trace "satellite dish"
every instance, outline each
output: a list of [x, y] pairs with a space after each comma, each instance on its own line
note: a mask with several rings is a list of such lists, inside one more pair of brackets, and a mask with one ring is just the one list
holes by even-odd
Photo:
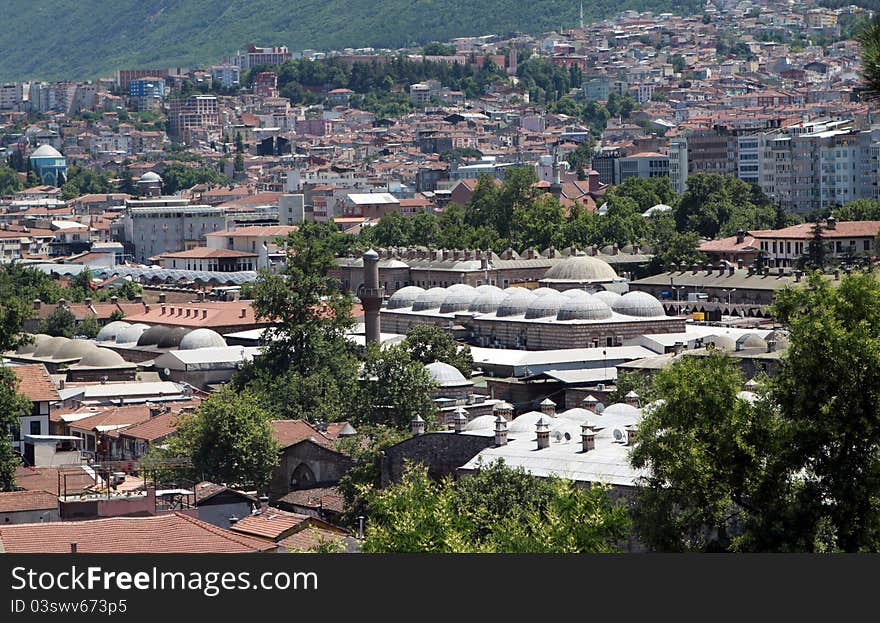
[[564, 438], [566, 442], [569, 442], [571, 440], [571, 436], [570, 434], [566, 432], [564, 435]]
[[625, 437], [624, 433], [619, 429], [615, 428], [612, 433], [614, 438], [614, 440], [620, 442], [621, 440], [622, 442]]
[[170, 371], [167, 367], [163, 369], [163, 375], [167, 377], [168, 376], [170, 376]]
[[596, 412], [600, 414], [605, 411], [605, 405], [600, 402], [596, 404]]
[[561, 431], [554, 431], [553, 435], [555, 440], [557, 443], [562, 441], [563, 437], [563, 435]]

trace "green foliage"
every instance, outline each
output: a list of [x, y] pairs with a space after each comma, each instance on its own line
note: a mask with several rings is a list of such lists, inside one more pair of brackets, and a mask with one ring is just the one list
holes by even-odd
[[591, 139], [582, 142], [572, 151], [567, 155], [566, 159], [572, 170], [578, 174], [579, 179], [584, 179], [585, 175], [585, 170], [591, 168], [595, 142]]
[[95, 316], [88, 316], [80, 322], [76, 329], [76, 333], [90, 339], [94, 339], [98, 334], [100, 330], [100, 326]]
[[614, 384], [614, 390], [608, 395], [608, 404], [624, 403], [626, 396], [630, 391], [634, 391], [639, 395], [641, 405], [646, 405], [652, 401], [652, 387], [651, 378], [647, 375], [638, 371], [621, 371], [618, 376]]
[[70, 338], [74, 336], [76, 325], [75, 317], [68, 307], [58, 306], [47, 318], [38, 325], [37, 333], [46, 333], [51, 336], [58, 336]]
[[653, 389], [660, 402], [648, 410], [639, 427], [630, 460], [636, 468], [650, 470], [638, 492], [633, 516], [636, 535], [649, 546], [662, 551], [727, 551], [738, 549], [738, 544], [768, 513], [773, 497], [767, 495], [766, 486], [775, 484], [781, 494], [785, 480], [772, 480], [773, 471], [767, 465], [778, 437], [775, 433], [776, 420], [770, 412], [737, 397], [743, 379], [732, 359], [726, 354], [716, 352], [703, 357], [685, 357], [655, 375]]
[[[7, 52], [0, 63], [0, 80], [44, 79], [49, 80], [87, 79], [110, 74], [119, 66], [150, 67], [204, 66], [215, 62], [252, 41], [259, 44], [284, 44], [293, 49], [338, 49], [363, 46], [397, 48], [417, 42], [446, 41], [453, 37], [519, 31], [543, 33], [577, 21], [578, 6], [560, 1], [532, 5], [500, 0], [475, 5], [445, 1], [429, 4], [387, 0], [381, 3], [332, 1], [308, 6], [282, 5], [264, 0], [235, 0], [221, 4], [211, 0], [169, 4], [163, 0], [119, 0], [110, 8], [93, 0], [70, 4], [53, 0], [36, 11], [26, 0], [11, 0], [4, 6], [10, 19], [0, 41]], [[588, 21], [602, 19], [629, 9], [659, 13], [671, 10], [683, 15], [697, 13], [701, 5], [696, 0], [674, 3], [667, 0], [598, 0], [584, 5], [585, 17]]]
[[857, 36], [857, 40], [860, 45], [863, 81], [867, 84], [870, 96], [876, 99], [880, 94], [880, 15], [876, 15], [872, 21], [864, 26]]
[[11, 442], [12, 431], [19, 428], [20, 420], [20, 414], [30, 412], [32, 406], [30, 401], [18, 392], [19, 382], [12, 369], [7, 366], [0, 366], [0, 491], [6, 492], [15, 490], [15, 470], [20, 464], [18, 457], [14, 454]]
[[101, 173], [74, 165], [71, 165], [68, 169], [67, 180], [62, 186], [62, 199], [69, 200], [87, 194], [99, 194], [112, 192], [113, 188], [110, 182], [110, 174], [102, 172]]
[[444, 362], [457, 368], [466, 378], [470, 378], [474, 363], [470, 348], [457, 343], [448, 332], [435, 325], [420, 324], [410, 327], [401, 345], [415, 361], [425, 365], [438, 361]]
[[709, 238], [734, 235], [740, 228], [747, 231], [751, 229], [769, 229], [774, 227], [776, 222], [776, 210], [770, 201], [757, 186], [749, 184], [731, 176], [701, 173], [689, 176], [687, 182], [687, 189], [675, 207], [675, 217], [677, 226], [680, 231], [694, 231], [701, 235]]
[[352, 419], [355, 423], [382, 424], [405, 430], [416, 417], [420, 417], [431, 426], [436, 419], [437, 407], [431, 398], [436, 385], [422, 363], [412, 357], [404, 346], [396, 345], [381, 349], [371, 344], [367, 350], [361, 371], [361, 378], [358, 396], [358, 406]]
[[11, 195], [19, 191], [24, 189], [24, 184], [21, 178], [13, 168], [3, 166], [5, 167], [0, 167], [0, 196], [6, 196]]
[[198, 184], [204, 184], [216, 186], [225, 185], [231, 183], [228, 177], [211, 167], [192, 167], [176, 162], [170, 162], [162, 173], [165, 194], [173, 194], [180, 190], [188, 189]]
[[613, 503], [605, 490], [597, 486], [585, 490], [566, 480], [542, 480], [527, 474], [521, 468], [511, 469], [499, 461], [457, 482], [448, 477], [439, 482], [431, 480], [424, 465], [408, 464], [399, 483], [369, 494], [369, 513], [364, 551], [373, 553], [402, 552], [458, 553], [471, 552], [548, 553], [592, 553], [617, 551], [617, 544], [624, 538], [628, 524], [625, 506]]
[[456, 54], [456, 49], [454, 45], [437, 42], [432, 42], [422, 47], [422, 54], [426, 56], [452, 56]]
[[251, 394], [238, 392], [227, 386], [204, 401], [195, 413], [182, 415], [175, 435], [170, 438], [168, 444], [173, 455], [192, 458], [194, 470], [201, 478], [234, 486], [265, 488], [279, 459], [279, 445], [273, 434], [269, 413], [262, 409]]
[[125, 319], [125, 313], [122, 309], [117, 309], [112, 312], [108, 318], [108, 323]]
[[880, 220], [880, 201], [873, 199], [857, 199], [848, 202], [841, 207], [834, 210], [834, 215], [838, 221], [857, 221]]

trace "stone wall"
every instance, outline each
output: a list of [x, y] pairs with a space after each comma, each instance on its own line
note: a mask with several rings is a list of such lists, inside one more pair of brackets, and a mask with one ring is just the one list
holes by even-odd
[[383, 487], [400, 480], [406, 460], [425, 464], [432, 478], [441, 478], [447, 475], [455, 474], [458, 467], [465, 464], [485, 448], [494, 446], [494, 436], [434, 432], [412, 437], [386, 449], [383, 454], [381, 467], [382, 475], [381, 483]]
[[269, 485], [269, 495], [272, 500], [282, 497], [291, 491], [290, 481], [294, 471], [302, 464], [306, 465], [314, 475], [315, 481], [308, 486], [329, 486], [337, 484], [339, 480], [352, 466], [351, 458], [343, 454], [324, 447], [310, 440], [305, 440], [283, 449], [280, 461], [273, 472], [272, 478]]

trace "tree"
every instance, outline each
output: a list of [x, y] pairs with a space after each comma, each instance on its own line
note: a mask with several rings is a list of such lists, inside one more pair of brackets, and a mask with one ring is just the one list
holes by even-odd
[[575, 149], [568, 153], [566, 159], [570, 166], [577, 174], [579, 179], [585, 179], [585, 170], [592, 167], [592, 159], [594, 151], [594, 141], [591, 137], [586, 140], [582, 141]]
[[826, 244], [823, 235], [823, 226], [821, 222], [817, 221], [813, 226], [811, 230], [811, 238], [807, 246], [807, 252], [804, 264], [809, 267], [814, 269], [823, 270], [826, 262]]
[[90, 339], [94, 339], [98, 334], [100, 330], [100, 326], [95, 316], [88, 316], [82, 320], [76, 330], [76, 333]]
[[781, 417], [788, 424], [780, 458], [803, 482], [796, 515], [801, 523], [826, 525], [834, 538], [831, 545], [847, 552], [876, 551], [880, 548], [880, 509], [876, 502], [880, 495], [880, 284], [871, 272], [856, 272], [843, 278], [837, 287], [818, 273], [809, 274], [806, 287], [784, 289], [774, 300], [773, 315], [789, 329], [789, 348], [780, 371], [769, 383], [769, 390]]
[[776, 220], [776, 209], [759, 188], [734, 177], [715, 174], [700, 173], [688, 177], [686, 190], [675, 207], [674, 214], [678, 231], [693, 231], [706, 238], [734, 235], [739, 229], [748, 230], [773, 228]]
[[415, 361], [425, 365], [438, 361], [446, 363], [455, 367], [468, 379], [471, 375], [474, 363], [470, 348], [457, 343], [448, 332], [437, 326], [424, 324], [426, 325], [413, 325], [407, 332], [406, 337], [401, 345]]
[[870, 22], [864, 25], [856, 38], [860, 46], [863, 79], [868, 89], [868, 97], [875, 99], [880, 97], [880, 15], [876, 15]]
[[24, 189], [24, 184], [21, 178], [15, 170], [9, 167], [0, 167], [0, 196], [6, 196], [11, 195]]
[[112, 312], [108, 318], [108, 323], [111, 322], [122, 320], [125, 318], [125, 313], [122, 309], [117, 309]]
[[409, 429], [411, 420], [420, 417], [431, 425], [436, 420], [437, 407], [432, 399], [432, 392], [435, 388], [435, 383], [422, 363], [412, 358], [405, 347], [394, 345], [383, 350], [372, 344], [368, 349], [362, 366], [359, 393], [359, 407], [356, 412], [355, 423], [385, 424], [401, 430]]
[[857, 199], [848, 202], [834, 211], [835, 217], [840, 221], [857, 221], [880, 220], [880, 201], [873, 199]]
[[40, 325], [38, 332], [54, 336], [73, 338], [76, 328], [76, 320], [74, 315], [69, 308], [59, 305]]
[[255, 487], [262, 491], [270, 480], [272, 472], [279, 459], [279, 445], [273, 434], [269, 415], [248, 392], [240, 393], [228, 387], [224, 387], [203, 402], [195, 413], [181, 416], [176, 433], [169, 442], [172, 451], [179, 456], [191, 457], [195, 470], [201, 478], [234, 486]]
[[778, 422], [771, 410], [738, 398], [743, 379], [732, 359], [724, 353], [715, 352], [703, 357], [685, 356], [654, 376], [653, 390], [659, 401], [649, 408], [639, 426], [630, 459], [634, 467], [647, 472], [640, 481], [633, 513], [636, 536], [646, 545], [662, 551], [728, 551], [747, 548], [744, 543], [765, 544], [767, 534], [759, 528], [777, 516], [774, 505], [785, 498], [786, 474], [778, 475], [772, 460], [778, 450]]
[[0, 369], [0, 491], [6, 492], [15, 490], [15, 470], [20, 464], [20, 460], [15, 454], [12, 447], [11, 438], [13, 431], [18, 430], [20, 425], [20, 414], [30, 412], [32, 402], [18, 392], [19, 381], [11, 368], [3, 365]]
[[544, 194], [527, 205], [520, 205], [514, 209], [511, 227], [511, 240], [521, 249], [536, 247], [542, 250], [552, 246], [561, 246], [564, 241], [562, 234], [562, 228], [564, 221], [563, 209], [558, 199], [551, 194]]
[[244, 171], [244, 159], [242, 153], [238, 152], [240, 153], [236, 153], [234, 160], [234, 171], [240, 173]]

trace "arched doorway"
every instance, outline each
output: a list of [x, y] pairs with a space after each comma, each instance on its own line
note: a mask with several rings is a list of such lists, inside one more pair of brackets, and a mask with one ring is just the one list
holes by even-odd
[[313, 472], [307, 464], [301, 463], [293, 472], [289, 484], [290, 490], [304, 489], [313, 486], [315, 482], [315, 477]]

